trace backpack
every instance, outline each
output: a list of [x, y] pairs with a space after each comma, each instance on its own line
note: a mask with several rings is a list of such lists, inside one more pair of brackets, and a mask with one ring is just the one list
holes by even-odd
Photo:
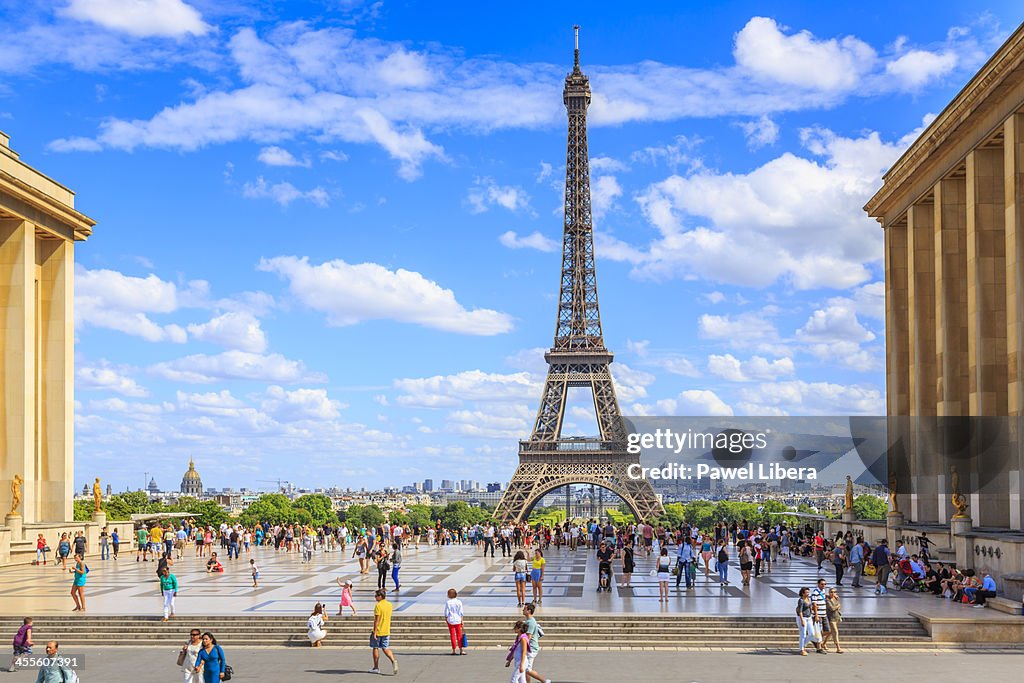
[[719, 563], [723, 563], [728, 562], [729, 558], [728, 552], [723, 548], [718, 551], [717, 559]]
[[79, 683], [79, 678], [77, 674], [74, 670], [61, 668], [60, 670], [63, 683]]

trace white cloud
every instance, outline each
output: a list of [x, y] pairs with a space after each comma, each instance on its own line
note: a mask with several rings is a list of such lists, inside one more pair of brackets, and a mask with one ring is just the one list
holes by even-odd
[[369, 320], [388, 319], [446, 331], [485, 336], [504, 333], [512, 329], [512, 318], [506, 314], [489, 309], [468, 310], [456, 300], [453, 292], [440, 286], [417, 272], [400, 269], [393, 271], [375, 263], [349, 264], [339, 259], [316, 265], [310, 264], [308, 258], [283, 256], [260, 260], [259, 269], [277, 274], [288, 281], [290, 291], [303, 305], [326, 314], [329, 326], [346, 326]]
[[443, 148], [428, 141], [419, 129], [411, 127], [404, 132], [398, 131], [391, 122], [378, 111], [369, 108], [356, 111], [356, 116], [362, 120], [371, 138], [383, 147], [390, 155], [400, 163], [399, 176], [408, 181], [418, 178], [421, 174], [421, 163], [430, 158], [445, 160]]
[[510, 440], [524, 438], [529, 434], [531, 426], [530, 422], [532, 417], [526, 407], [522, 406], [512, 414], [503, 415], [494, 413], [490, 411], [472, 410], [459, 410], [449, 413], [447, 417], [447, 425], [450, 430], [461, 435], [472, 437]]
[[528, 235], [521, 237], [514, 231], [507, 231], [499, 236], [499, 242], [504, 246], [511, 249], [531, 248], [544, 252], [555, 252], [561, 247], [560, 243], [547, 237], [536, 231]]
[[657, 401], [653, 407], [633, 406], [642, 409], [638, 414], [656, 414], [676, 416], [730, 416], [734, 414], [733, 409], [714, 392], [710, 390], [687, 390], [680, 393], [677, 398]]
[[164, 314], [173, 312], [179, 308], [179, 291], [174, 283], [163, 281], [154, 274], [141, 278], [106, 269], [89, 270], [76, 265], [75, 282], [76, 306], [76, 325], [97, 327], [118, 331], [154, 342], [165, 341], [183, 343], [188, 339], [184, 328], [174, 324], [161, 325], [150, 319], [149, 314]]
[[919, 88], [930, 81], [951, 72], [957, 66], [959, 59], [955, 52], [949, 51], [937, 53], [924, 50], [911, 50], [900, 57], [886, 64], [886, 72], [896, 77], [906, 86], [912, 89]]
[[804, 325], [796, 333], [797, 338], [803, 341], [816, 342], [829, 342], [844, 341], [857, 343], [875, 340], [875, 335], [864, 327], [857, 319], [853, 306], [853, 302], [849, 299], [835, 298], [830, 301], [827, 307], [814, 311]]
[[[687, 176], [674, 175], [649, 187], [636, 197], [644, 215], [661, 235], [651, 242], [632, 272], [637, 277], [657, 279], [695, 275], [717, 282], [763, 287], [783, 278], [798, 289], [851, 288], [871, 278], [867, 265], [880, 263], [883, 236], [861, 208], [877, 187], [884, 169], [907, 147], [920, 128], [895, 142], [884, 142], [876, 132], [854, 139], [841, 137], [821, 128], [801, 131], [802, 142], [812, 155], [824, 157], [822, 162], [787, 153], [745, 174], [719, 173], [704, 169]], [[709, 218], [710, 225], [692, 225], [693, 218]]]
[[217, 380], [231, 379], [289, 383], [304, 381], [325, 381], [322, 375], [309, 373], [302, 361], [290, 360], [279, 354], [264, 355], [236, 350], [230, 350], [217, 355], [196, 354], [170, 361], [158, 363], [149, 368], [150, 373], [172, 381], [191, 383], [211, 383]]
[[608, 156], [593, 157], [589, 161], [589, 168], [592, 173], [610, 173], [625, 172], [630, 170], [629, 166], [623, 162]]
[[553, 171], [553, 166], [549, 163], [541, 161], [540, 164], [540, 170], [536, 177], [536, 182], [540, 183], [548, 179], [552, 175]]
[[698, 331], [701, 338], [719, 340], [738, 346], [749, 346], [760, 342], [773, 341], [778, 338], [778, 332], [773, 323], [756, 313], [742, 313], [735, 316], [702, 314], [698, 320]]
[[399, 405], [424, 408], [457, 407], [468, 401], [483, 402], [516, 402], [536, 399], [541, 390], [541, 383], [528, 372], [505, 374], [488, 373], [478, 370], [471, 370], [449, 375], [441, 375], [423, 378], [405, 378], [395, 380], [394, 385], [402, 393], [394, 400]]
[[195, 8], [181, 0], [70, 0], [70, 4], [58, 11], [63, 15], [79, 20], [92, 22], [113, 30], [139, 37], [157, 36], [162, 37], [182, 37], [188, 35], [202, 36], [212, 29], [202, 20], [202, 16]]
[[[287, 150], [277, 146], [269, 146], [261, 149], [258, 156], [258, 160], [262, 163], [269, 166], [294, 167], [311, 167], [311, 160], [307, 157], [300, 160]], [[324, 152], [320, 158], [328, 158]]]
[[699, 158], [694, 155], [695, 150], [702, 144], [703, 140], [696, 137], [688, 137], [684, 135], [677, 135], [673, 142], [659, 146], [649, 146], [634, 152], [631, 156], [632, 160], [655, 164], [664, 161], [668, 167], [674, 171], [680, 167], [689, 167], [692, 171], [703, 165]]
[[600, 220], [614, 205], [616, 199], [622, 196], [623, 192], [615, 176], [606, 175], [596, 177], [592, 182], [591, 192], [593, 217], [595, 221]]
[[76, 369], [76, 389], [109, 391], [130, 397], [144, 397], [148, 395], [148, 391], [133, 379], [104, 363], [97, 367], [80, 367]]
[[868, 44], [852, 36], [837, 39], [819, 40], [806, 30], [787, 36], [773, 18], [753, 17], [735, 37], [734, 56], [739, 67], [759, 77], [763, 77], [784, 85], [825, 92], [851, 90], [875, 65], [877, 54]]
[[332, 420], [340, 417], [340, 411], [346, 406], [341, 402], [329, 398], [326, 389], [314, 389], [302, 388], [290, 391], [275, 385], [267, 388], [265, 397], [261, 403], [261, 409], [279, 421], [288, 421], [308, 419], [323, 420]]
[[188, 331], [195, 339], [212, 343], [228, 348], [255, 353], [261, 353], [266, 350], [267, 342], [259, 320], [250, 313], [242, 311], [225, 313], [213, 318], [204, 324], [192, 324], [187, 327]]
[[795, 367], [791, 358], [780, 358], [771, 361], [761, 356], [754, 356], [747, 360], [742, 361], [730, 354], [719, 355], [713, 354], [708, 356], [708, 371], [715, 375], [732, 382], [746, 382], [756, 380], [772, 380], [795, 374]]
[[610, 367], [618, 399], [622, 403], [634, 402], [647, 396], [647, 387], [654, 383], [655, 376], [647, 372], [635, 369], [621, 362], [617, 362]]
[[321, 152], [319, 156], [321, 160], [327, 160], [331, 161], [344, 162], [349, 160], [349, 156], [345, 152], [338, 150], [325, 150], [327, 151]]
[[292, 202], [300, 199], [307, 200], [319, 207], [324, 208], [329, 205], [329, 195], [323, 187], [317, 186], [307, 191], [300, 190], [289, 182], [269, 183], [261, 175], [253, 182], [246, 182], [243, 186], [243, 196], [255, 199], [269, 198], [285, 208]]
[[477, 178], [469, 189], [466, 200], [472, 213], [482, 213], [495, 206], [514, 212], [519, 211], [530, 211], [529, 196], [521, 187], [513, 186], [500, 186], [490, 177]]
[[766, 115], [762, 115], [759, 119], [747, 122], [741, 122], [738, 124], [746, 138], [748, 148], [755, 150], [759, 149], [763, 147], [772, 145], [779, 139], [779, 126]]
[[884, 319], [884, 298], [885, 294], [884, 289], [884, 281], [878, 281], [866, 284], [856, 289], [853, 294], [855, 310], [858, 314], [881, 320]]
[[713, 291], [705, 294], [703, 297], [706, 301], [714, 305], [720, 304], [726, 299], [725, 295], [721, 292], [717, 291]]
[[795, 381], [767, 383], [740, 390], [744, 401], [739, 405], [747, 415], [759, 415], [784, 414], [792, 415], [885, 415], [884, 398], [878, 388], [866, 386], [848, 386], [824, 382]]
[[88, 403], [88, 411], [98, 411], [137, 415], [159, 415], [169, 410], [173, 410], [173, 405], [168, 403], [160, 404], [153, 404], [137, 402], [128, 402], [118, 398], [110, 398], [99, 400], [93, 400]]

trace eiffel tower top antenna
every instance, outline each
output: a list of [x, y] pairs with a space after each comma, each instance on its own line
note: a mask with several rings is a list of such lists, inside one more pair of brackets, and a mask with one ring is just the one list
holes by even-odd
[[574, 25], [575, 42], [574, 59], [574, 70], [579, 70], [579, 33], [580, 25]]

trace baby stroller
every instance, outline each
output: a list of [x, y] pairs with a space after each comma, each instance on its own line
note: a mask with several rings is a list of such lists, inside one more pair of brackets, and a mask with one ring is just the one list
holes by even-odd
[[611, 568], [609, 563], [600, 563], [599, 568], [599, 584], [597, 590], [598, 592], [602, 591], [610, 591], [611, 589], [610, 583], [611, 579]]

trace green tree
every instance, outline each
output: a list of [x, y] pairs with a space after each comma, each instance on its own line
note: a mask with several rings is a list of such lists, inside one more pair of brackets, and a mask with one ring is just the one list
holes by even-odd
[[320, 526], [334, 521], [336, 517], [333, 510], [333, 506], [330, 498], [323, 494], [309, 494], [298, 497], [292, 502], [292, 506], [296, 509], [305, 509], [309, 514], [313, 524]]
[[403, 526], [409, 523], [409, 515], [404, 510], [393, 510], [387, 514], [389, 524]]
[[74, 500], [73, 505], [74, 515], [73, 519], [76, 521], [90, 521], [94, 509], [94, 504], [90, 501], [78, 500]]
[[382, 525], [386, 521], [386, 517], [382, 509], [375, 504], [371, 504], [364, 507], [362, 514], [363, 523], [369, 526], [376, 527]]
[[682, 503], [669, 503], [664, 506], [664, 513], [659, 521], [666, 526], [673, 529], [677, 528], [683, 523], [685, 515], [685, 510]]
[[201, 526], [209, 526], [218, 527], [222, 523], [227, 522], [230, 518], [229, 514], [225, 511], [221, 505], [214, 501], [200, 501], [191, 497], [183, 497], [178, 500], [177, 511], [192, 513], [198, 515], [192, 519]]
[[407, 514], [410, 525], [419, 525], [422, 529], [431, 526], [433, 522], [433, 510], [431, 505], [410, 505], [407, 510]]
[[292, 524], [298, 521], [296, 512], [293, 508], [291, 502], [285, 495], [278, 493], [264, 494], [250, 504], [246, 510], [239, 517], [240, 521], [247, 527], [251, 527], [260, 522], [268, 522], [272, 524]]
[[710, 501], [701, 500], [691, 502], [686, 505], [684, 515], [686, 521], [697, 528], [707, 530], [713, 527], [716, 521], [715, 516], [715, 504]]
[[440, 512], [438, 517], [445, 528], [454, 529], [460, 528], [471, 523], [471, 508], [465, 501], [454, 501], [446, 505]]
[[886, 501], [879, 497], [872, 495], [865, 494], [855, 497], [853, 505], [854, 510], [859, 519], [872, 520], [876, 520], [885, 519], [888, 509]]
[[128, 520], [132, 514], [140, 514], [149, 512], [150, 503], [147, 493], [142, 490], [111, 495], [103, 506], [110, 520]]

